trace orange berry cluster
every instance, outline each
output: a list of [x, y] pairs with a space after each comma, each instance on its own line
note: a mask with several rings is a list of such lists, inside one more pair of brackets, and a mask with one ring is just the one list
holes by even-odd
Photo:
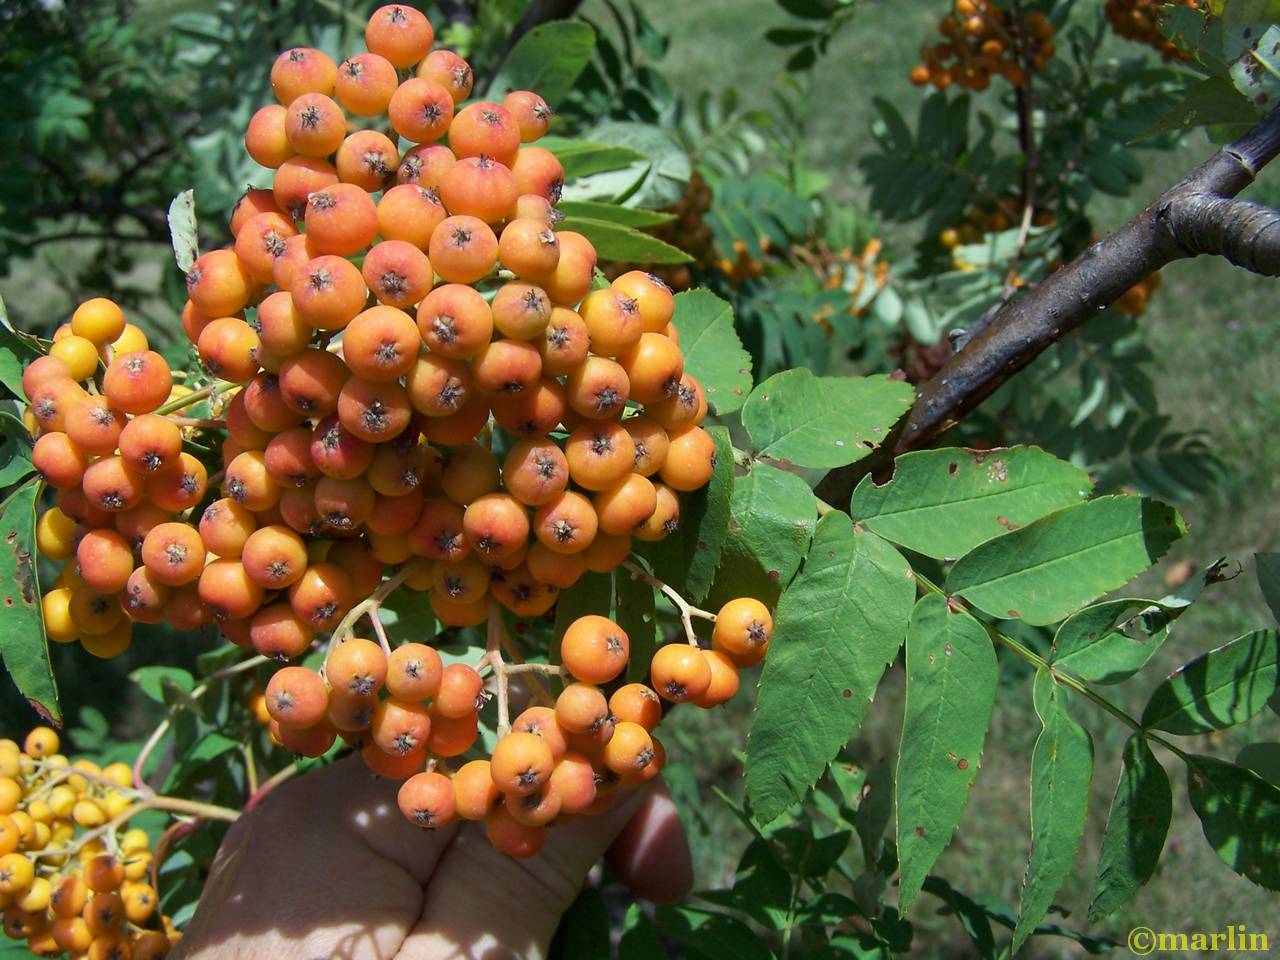
[[[989, 0], [954, 0], [953, 11], [940, 19], [938, 29], [944, 40], [921, 48], [921, 63], [911, 69], [909, 76], [912, 83], [920, 86], [931, 85], [942, 91], [953, 84], [977, 92], [987, 89], [993, 76], [1000, 76], [1016, 87], [1022, 86], [1028, 79], [1024, 64], [1029, 63], [1036, 72], [1042, 70], [1055, 52], [1053, 24], [1041, 11], [1027, 12], [1022, 22]], [[1027, 45], [1025, 54], [1020, 53], [1021, 45]]]
[[1105, 7], [1105, 14], [1110, 24], [1117, 34], [1127, 39], [1150, 46], [1161, 54], [1164, 60], [1186, 60], [1190, 55], [1161, 33], [1161, 25], [1165, 6], [1179, 5], [1194, 9], [1201, 8], [1198, 0], [1120, 0], [1108, 0]]
[[6, 937], [25, 941], [32, 955], [46, 957], [69, 955], [94, 960], [152, 960], [164, 957], [182, 936], [158, 910], [158, 894], [149, 881], [153, 860], [148, 833], [117, 819], [132, 806], [132, 774], [127, 764], [115, 763], [102, 768], [87, 760], [70, 761], [59, 752], [59, 735], [49, 727], [36, 727], [20, 745], [10, 739], [0, 740], [0, 905]]
[[304, 667], [287, 666], [274, 673], [264, 694], [273, 737], [290, 749], [308, 756], [326, 752], [337, 734], [358, 747], [367, 766], [380, 776], [403, 781], [397, 799], [403, 815], [419, 827], [436, 828], [460, 819], [482, 821], [493, 846], [514, 856], [530, 856], [542, 848], [548, 823], [607, 809], [619, 785], [638, 785], [658, 775], [666, 758], [662, 745], [651, 733], [663, 715], [662, 700], [711, 708], [728, 700], [738, 691], [738, 669], [756, 664], [766, 651], [772, 630], [771, 614], [759, 601], [742, 597], [724, 605], [717, 616], [711, 650], [679, 642], [660, 646], [650, 662], [649, 684], [620, 680], [630, 658], [630, 638], [618, 624], [600, 615], [581, 616], [567, 627], [561, 642], [563, 688], [552, 702], [525, 708], [499, 738], [489, 759], [473, 759], [451, 770], [445, 765], [468, 752], [479, 737], [478, 712], [488, 699], [482, 673], [464, 662], [445, 665], [431, 645], [407, 642], [388, 653], [377, 643], [355, 637], [340, 644], [328, 658], [324, 676]]
[[[472, 747], [485, 680], [471, 665], [443, 663], [425, 643], [398, 647], [353, 637], [344, 617], [381, 587], [428, 591], [431, 609], [444, 626], [475, 626], [495, 616], [495, 603], [522, 617], [542, 617], [585, 572], [612, 572], [630, 555], [632, 540], [658, 541], [678, 528], [679, 494], [704, 487], [715, 469], [716, 443], [699, 425], [708, 411], [703, 389], [684, 368], [669, 287], [639, 270], [596, 285], [596, 253], [586, 236], [554, 229], [564, 170], [552, 152], [529, 144], [547, 132], [552, 113], [534, 92], [466, 104], [473, 76], [464, 59], [433, 47], [432, 24], [412, 7], [390, 4], [373, 12], [364, 35], [368, 50], [339, 64], [314, 48], [284, 51], [270, 70], [277, 103], [255, 113], [244, 138], [250, 156], [275, 171], [272, 189], [250, 189], [232, 213], [233, 246], [203, 254], [189, 268], [182, 324], [212, 382], [194, 393], [176, 386], [164, 360], [131, 334], [117, 305], [100, 299], [80, 306], [68, 330], [85, 360], [58, 346], [23, 374], [37, 438], [34, 458], [59, 500], [38, 522], [37, 546], [49, 558], [68, 562], [43, 604], [50, 637], [108, 657], [128, 646], [132, 622], [165, 622], [187, 631], [212, 620], [231, 641], [282, 662], [306, 654], [318, 633], [333, 633], [323, 674], [299, 666], [278, 670], [263, 693], [273, 737], [295, 753], [319, 757], [342, 735], [383, 776], [402, 778]], [[654, 657], [654, 683], [667, 699], [712, 702], [737, 682], [735, 653], [680, 645]], [[598, 775], [640, 735], [626, 726], [611, 755], [597, 754], [614, 741], [602, 727], [578, 744]], [[183, 446], [190, 432], [226, 428], [216, 474]], [[762, 654], [770, 627], [767, 610], [755, 603], [743, 663]], [[598, 634], [618, 666], [606, 677], [569, 671], [586, 684], [612, 679], [627, 662], [626, 637]], [[209, 397], [214, 420], [174, 416], [181, 408]], [[407, 148], [372, 126], [353, 130], [354, 117], [385, 121]], [[494, 826], [495, 843], [516, 851], [515, 827]]]

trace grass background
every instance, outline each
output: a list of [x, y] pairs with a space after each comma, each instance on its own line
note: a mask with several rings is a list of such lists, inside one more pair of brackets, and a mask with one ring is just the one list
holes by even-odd
[[[1229, 469], [1230, 480], [1218, 499], [1183, 505], [1192, 533], [1151, 576], [1151, 590], [1161, 590], [1161, 572], [1184, 558], [1201, 568], [1224, 554], [1244, 564], [1244, 575], [1212, 591], [1181, 620], [1172, 638], [1139, 678], [1118, 694], [1135, 712], [1160, 677], [1193, 655], [1269, 620], [1253, 581], [1252, 552], [1280, 548], [1280, 355], [1274, 350], [1273, 287], [1218, 260], [1172, 264], [1142, 323], [1160, 357], [1159, 400], [1178, 426], [1209, 431]], [[831, 173], [834, 196], [856, 202], [865, 195], [855, 162], [867, 144], [871, 94], [887, 97], [910, 117], [923, 93], [905, 81], [919, 46], [946, 5], [942, 0], [885, 0], [862, 11], [816, 68], [814, 99], [789, 106], [807, 124], [811, 163]], [[959, 889], [1015, 903], [1029, 846], [1027, 772], [1037, 725], [1030, 703], [1029, 678], [1016, 661], [1002, 659], [1004, 688], [966, 820], [938, 867]], [[760, 40], [764, 29], [787, 22], [773, 0], [643, 0], [643, 9], [673, 40], [662, 68], [674, 86], [686, 92], [735, 86], [747, 104], [776, 110], [768, 92], [783, 70], [783, 53]], [[1121, 938], [1136, 923], [1167, 931], [1215, 930], [1236, 922], [1271, 933], [1273, 947], [1280, 949], [1277, 899], [1227, 871], [1207, 846], [1185, 799], [1184, 779], [1175, 759], [1170, 766], [1177, 806], [1168, 849], [1153, 885], [1098, 930]], [[699, 884], [710, 887], [729, 881], [747, 835], [711, 791], [713, 783], [740, 795], [740, 768], [733, 752], [744, 744], [750, 717], [750, 694], [715, 712], [676, 711], [673, 754], [694, 757], [703, 794], [702, 815], [711, 828], [695, 837]], [[77, 260], [67, 245], [56, 245], [0, 280], [0, 288], [18, 325], [47, 332], [62, 320], [81, 293], [70, 279]], [[1083, 929], [1103, 823], [1118, 770], [1125, 729], [1078, 709], [1096, 737], [1097, 765], [1090, 827], [1071, 880], [1058, 899], [1073, 915], [1065, 922]], [[1100, 229], [1119, 223], [1213, 148], [1197, 134], [1178, 153], [1145, 155], [1151, 166], [1131, 200], [1109, 200], [1096, 221]], [[902, 676], [891, 671], [858, 739], [862, 756], [891, 755], [901, 716]], [[909, 915], [919, 930], [918, 956], [969, 956], [968, 943], [953, 919], [932, 915], [927, 897]], [[74, 651], [58, 650], [59, 672], [101, 671], [86, 687], [88, 701], [109, 705], [129, 664], [90, 665]], [[1280, 740], [1277, 718], [1269, 712], [1245, 729], [1190, 744], [1195, 749], [1231, 758], [1245, 741]], [[167, 250], [151, 246], [123, 282], [143, 294], [159, 290], [162, 272], [171, 268]], [[138, 312], [152, 330], [178, 332], [176, 312], [144, 294]], [[1076, 956], [1080, 949], [1063, 941], [1035, 941], [1027, 956]], [[1280, 175], [1269, 171], [1252, 192], [1280, 197]], [[583, 12], [605, 23], [601, 0], [588, 0]], [[156, 650], [139, 649], [137, 662], [155, 662]], [[999, 84], [983, 96], [994, 106]], [[143, 730], [147, 718], [135, 715], [132, 725]]]

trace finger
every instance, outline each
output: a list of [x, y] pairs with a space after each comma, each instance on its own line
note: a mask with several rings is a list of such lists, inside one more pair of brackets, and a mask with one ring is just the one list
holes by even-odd
[[612, 871], [637, 897], [659, 903], [673, 903], [687, 895], [693, 884], [692, 862], [688, 841], [673, 800], [665, 785], [658, 782], [608, 849], [604, 858]]
[[242, 960], [246, 957], [270, 957], [274, 960], [306, 960], [329, 955], [358, 960], [392, 957], [422, 910], [422, 885], [448, 841], [448, 836], [422, 832], [403, 819], [395, 805], [396, 784], [372, 778], [357, 757], [354, 763], [346, 760], [282, 785], [232, 827], [217, 856], [194, 919], [175, 956], [184, 960]]
[[597, 816], [582, 816], [550, 830], [545, 846], [537, 856], [518, 861], [495, 850], [485, 836], [482, 823], [468, 823], [461, 828], [438, 865], [427, 890], [421, 918], [405, 942], [398, 960], [455, 960], [508, 957], [542, 958], [560, 919], [579, 892], [588, 873], [654, 790], [651, 784], [620, 797], [611, 809]]

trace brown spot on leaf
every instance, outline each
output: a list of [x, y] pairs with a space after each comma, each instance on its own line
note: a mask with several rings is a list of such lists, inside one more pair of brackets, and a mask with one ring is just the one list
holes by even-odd
[[969, 765], [967, 759], [961, 758], [957, 763], [958, 769], [962, 770], [967, 770]]
[[1008, 616], [1013, 619], [1019, 619], [1020, 617], [1019, 613], [1015, 610], [1011, 609], [1007, 611]]
[[847, 688], [842, 691], [842, 696], [847, 699], [852, 697], [852, 693], [851, 689]]
[[924, 828], [921, 826], [915, 826], [915, 833], [918, 838], [923, 838], [925, 834]]
[[958, 471], [958, 464], [954, 462], [948, 464], [948, 476], [955, 476]]

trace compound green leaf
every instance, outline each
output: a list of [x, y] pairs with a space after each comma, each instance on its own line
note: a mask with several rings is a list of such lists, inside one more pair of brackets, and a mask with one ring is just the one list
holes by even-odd
[[673, 319], [680, 336], [680, 344], [685, 356], [685, 370], [698, 380], [714, 412], [720, 415], [734, 412], [742, 407], [752, 387], [752, 360], [742, 344], [734, 327], [732, 306], [708, 290], [697, 289], [683, 292], [675, 296], [675, 311]]
[[742, 409], [742, 420], [758, 455], [804, 467], [827, 470], [858, 461], [880, 445], [915, 397], [912, 385], [883, 376], [861, 377], [817, 377], [805, 367], [781, 371], [755, 387]]
[[933, 592], [918, 600], [911, 618], [906, 641], [906, 704], [896, 776], [897, 843], [900, 866], [899, 911], [905, 912], [959, 824], [979, 768], [983, 744], [994, 705], [998, 677], [996, 660], [991, 641], [979, 623], [966, 612], [951, 610], [945, 598]]
[[0, 657], [19, 691], [44, 719], [60, 725], [61, 717], [57, 686], [50, 662], [35, 562], [35, 513], [40, 487], [40, 482], [33, 478], [8, 497], [0, 507], [0, 602], [4, 610], [0, 618]]
[[490, 100], [498, 100], [510, 90], [535, 90], [552, 106], [559, 103], [571, 90], [575, 82], [590, 60], [596, 41], [595, 31], [582, 19], [549, 21], [533, 28], [523, 35], [512, 50], [491, 83], [487, 94]]
[[1280, 847], [1280, 789], [1262, 778], [1255, 772], [1209, 756], [1194, 755], [1187, 757], [1188, 795], [1192, 806], [1200, 820], [1205, 837], [1220, 858], [1235, 872], [1266, 889], [1280, 890], [1280, 858], [1275, 854]]
[[892, 479], [878, 486], [870, 476], [864, 477], [852, 495], [851, 516], [885, 538], [927, 556], [941, 559], [961, 556], [981, 543], [1026, 525], [1055, 510], [1080, 502], [1088, 496], [1093, 484], [1085, 471], [1034, 446], [991, 450], [944, 449], [913, 452], [897, 458]]
[[1163, 848], [1172, 816], [1172, 793], [1168, 776], [1143, 737], [1135, 733], [1127, 742], [1123, 754], [1123, 767], [1109, 813], [1099, 861], [1097, 879], [1089, 912], [1090, 921], [1097, 922], [1111, 914], [1130, 899], [1153, 874]]
[[1275, 631], [1256, 631], [1235, 639], [1190, 661], [1165, 680], [1153, 693], [1142, 715], [1142, 726], [1181, 735], [1190, 735], [1223, 729], [1244, 722], [1261, 710], [1276, 691], [1278, 676], [1277, 662], [1280, 657], [1280, 634]]
[[1034, 692], [1035, 707], [1043, 726], [1033, 752], [1031, 774], [1031, 804], [1032, 846], [1021, 895], [1019, 916], [1014, 933], [1012, 953], [1016, 953], [1036, 929], [1052, 904], [1053, 899], [1069, 875], [1079, 842], [1085, 829], [1093, 763], [1093, 744], [1090, 734], [1067, 713], [1063, 700], [1064, 692], [1043, 670], [1036, 676]]
[[775, 615], [775, 630], [760, 682], [758, 702], [747, 747], [746, 782], [754, 819], [763, 824], [775, 819], [811, 787], [834, 756], [859, 727], [887, 665], [893, 660], [904, 638], [914, 600], [915, 583], [906, 560], [881, 537], [853, 525], [847, 515], [834, 511], [819, 521], [805, 565], [780, 600]]
[[711, 481], [699, 491], [681, 496], [679, 526], [675, 532], [658, 542], [646, 544], [639, 552], [651, 562], [656, 573], [668, 583], [681, 590], [695, 602], [699, 602], [707, 596], [720, 563], [729, 525], [730, 500], [734, 486], [733, 451], [727, 428], [708, 427], [708, 432], [716, 442], [716, 464]]
[[1172, 507], [1141, 497], [1110, 496], [1060, 509], [1023, 528], [979, 545], [955, 563], [947, 579], [948, 592], [959, 594], [993, 616], [1040, 625], [1056, 622], [1103, 594], [1124, 585], [1155, 562], [1186, 531], [1182, 519]]
[[1050, 660], [1085, 679], [1102, 683], [1119, 683], [1136, 673], [1160, 647], [1167, 638], [1173, 621], [1186, 607], [1170, 609], [1153, 600], [1132, 598], [1107, 601], [1085, 608], [1066, 620], [1058, 629], [1054, 639]]

